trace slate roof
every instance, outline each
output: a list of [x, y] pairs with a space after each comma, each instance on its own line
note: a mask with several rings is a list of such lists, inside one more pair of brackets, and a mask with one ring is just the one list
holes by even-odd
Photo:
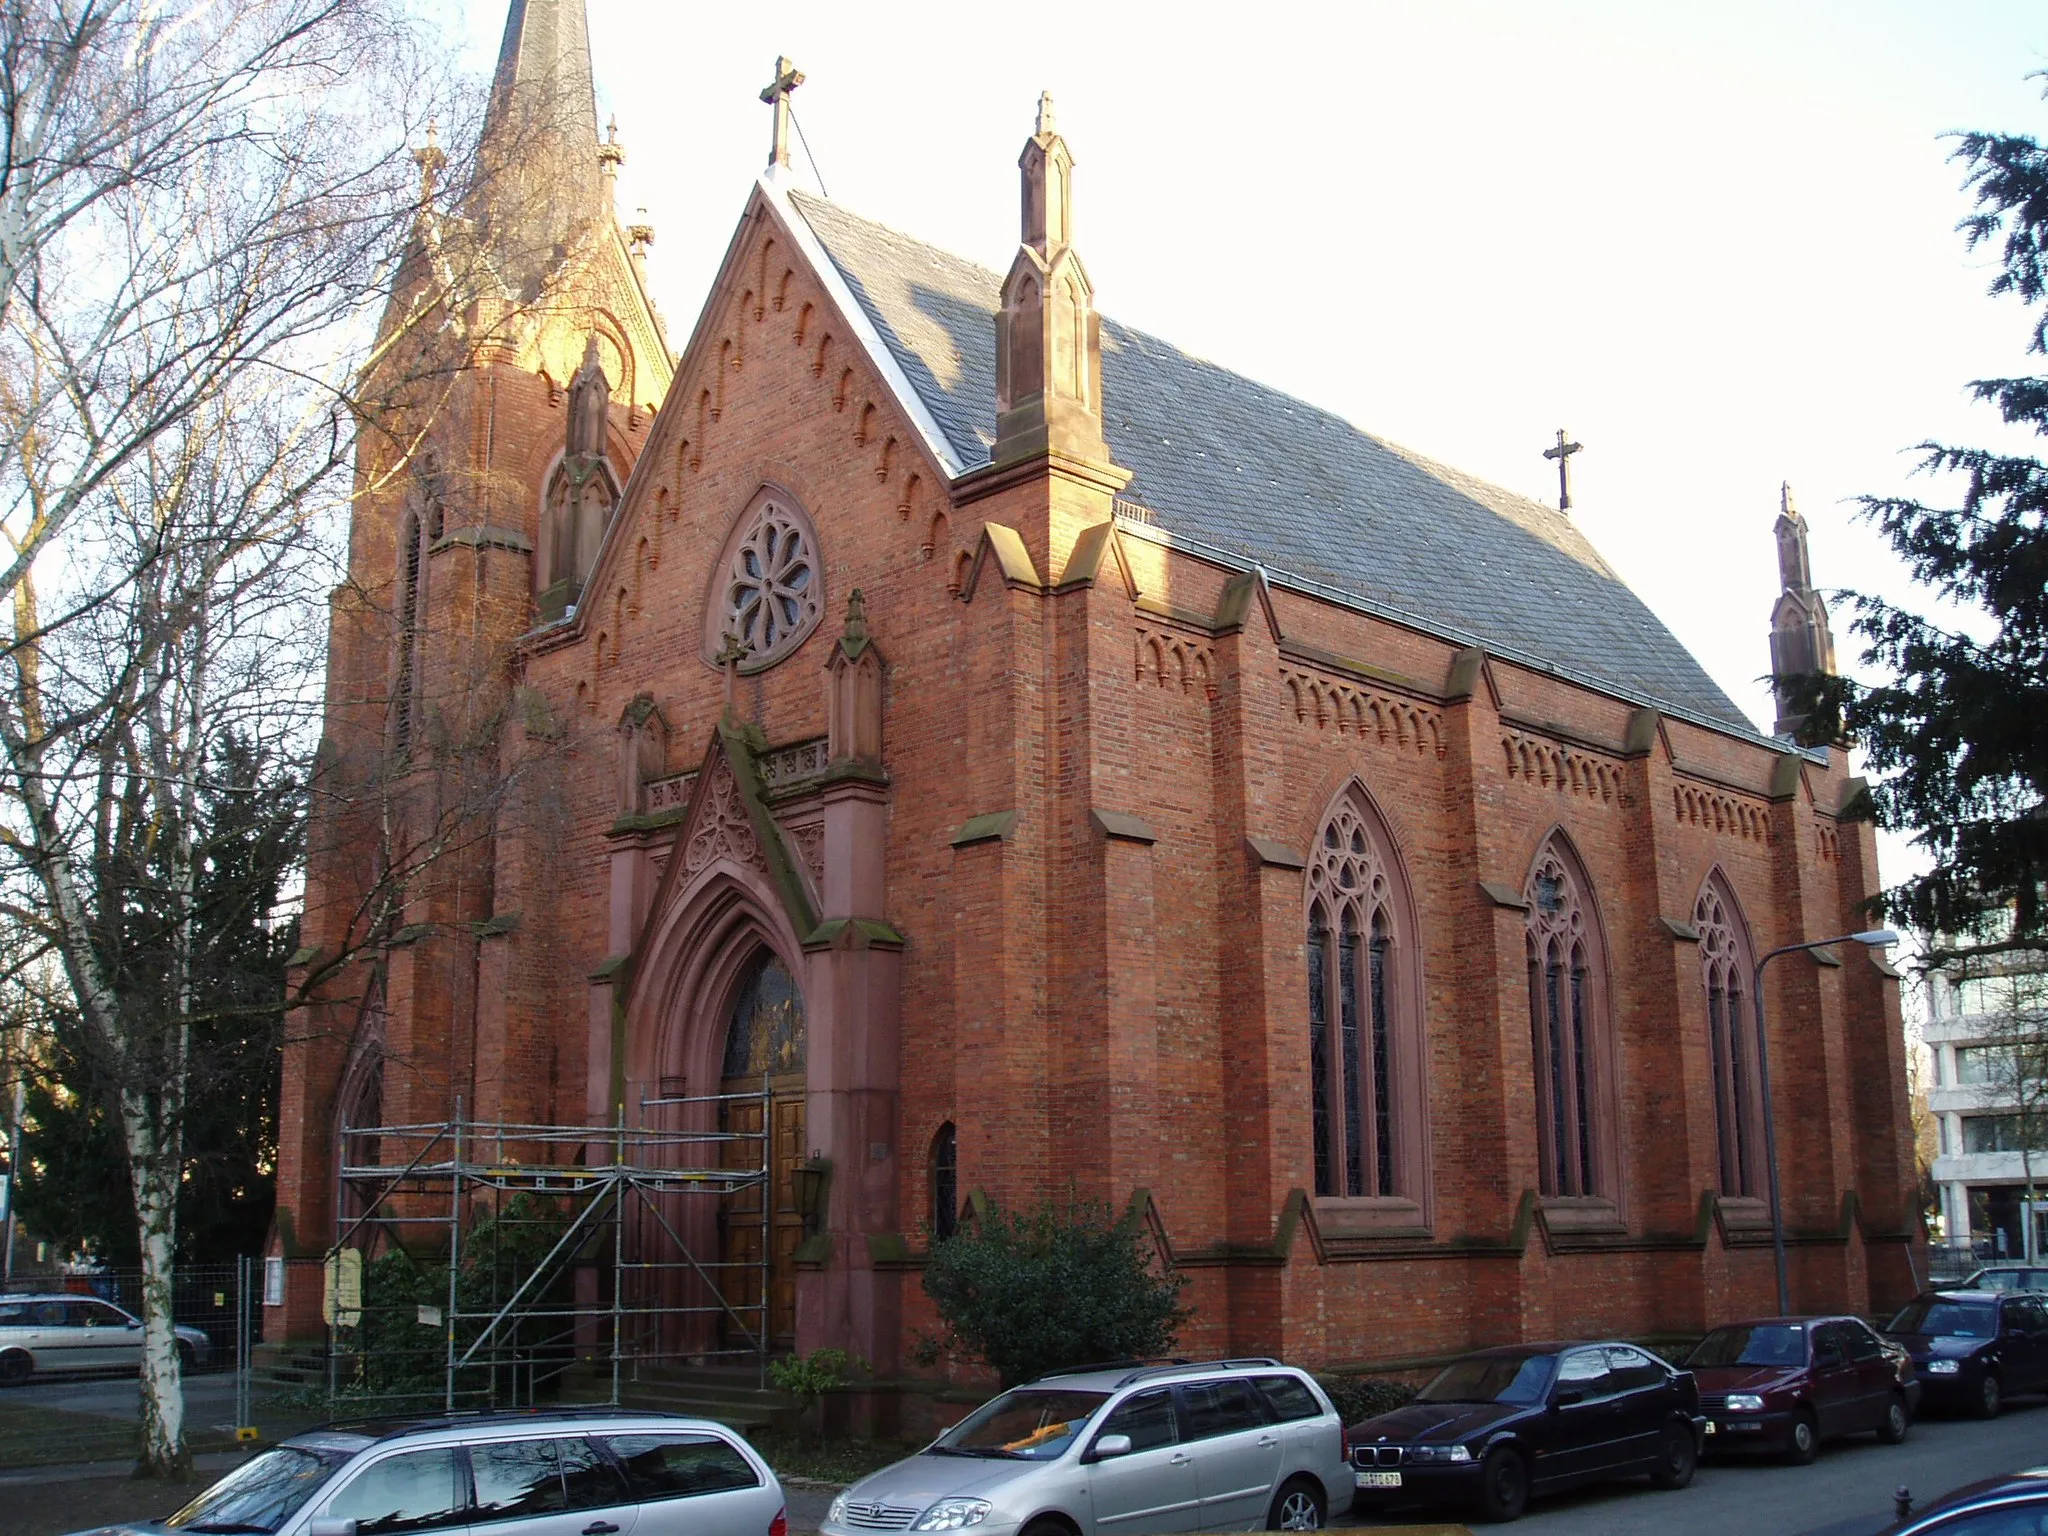
[[[1563, 514], [1365, 433], [1340, 418], [1103, 317], [1105, 433], [1117, 463], [1135, 474], [1126, 496], [1152, 509], [1169, 541], [1204, 545], [1263, 567], [1281, 584], [1326, 588], [1440, 634], [1585, 678], [1626, 698], [1656, 703], [1754, 737], [1757, 729]], [[788, 194], [925, 404], [962, 466], [985, 464], [995, 435], [994, 317], [1000, 307], [998, 274], [856, 216], [826, 200], [793, 190]]]

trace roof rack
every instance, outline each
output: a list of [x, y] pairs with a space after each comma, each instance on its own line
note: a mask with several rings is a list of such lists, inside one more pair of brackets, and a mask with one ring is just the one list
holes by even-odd
[[1151, 1365], [1130, 1371], [1119, 1379], [1116, 1385], [1120, 1388], [1151, 1376], [1194, 1370], [1275, 1368], [1283, 1365], [1279, 1360], [1269, 1357], [1234, 1357], [1207, 1361], [1180, 1361]]
[[504, 1408], [465, 1409], [409, 1415], [386, 1415], [329, 1421], [301, 1433], [328, 1431], [360, 1433], [381, 1440], [401, 1435], [493, 1421], [527, 1421], [543, 1419], [576, 1419], [629, 1416], [633, 1417], [674, 1418], [683, 1416], [656, 1410], [627, 1409], [612, 1405], [581, 1405], [547, 1406], [536, 1405]]

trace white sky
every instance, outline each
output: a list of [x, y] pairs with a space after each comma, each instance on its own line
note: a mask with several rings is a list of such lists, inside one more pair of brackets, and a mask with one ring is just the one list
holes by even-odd
[[[2036, 71], [2048, 64], [2048, 7], [2015, 0], [1549, 0], [1141, 5], [1012, 8], [942, 3], [685, 6], [673, 0], [588, 0], [602, 116], [616, 113], [627, 152], [621, 214], [644, 203], [658, 232], [650, 277], [678, 345], [687, 334], [768, 145], [769, 113], [756, 97], [783, 52], [806, 73], [796, 112], [829, 193], [850, 208], [1001, 271], [1017, 240], [1017, 161], [1040, 89], [1051, 89], [1076, 163], [1077, 240], [1106, 313], [1345, 416], [1368, 430], [1542, 500], [1555, 497], [1555, 469], [1539, 456], [1561, 424], [1586, 446], [1574, 462], [1574, 513], [1593, 541], [1755, 721], [1770, 723], [1767, 634], [1778, 483], [1788, 478], [1811, 525], [1816, 580], [1906, 595], [1903, 572], [1848, 498], [1904, 488], [1919, 440], [1993, 441], [1993, 413], [1964, 401], [1966, 380], [2026, 368], [2022, 306], [1986, 297], [1992, 255], [1967, 256], [1952, 226], [1968, 210], [1941, 134], [1961, 128], [2048, 129]], [[477, 68], [490, 66], [506, 0], [455, 0]], [[1910, 857], [1893, 843], [1886, 868], [1896, 877]]]

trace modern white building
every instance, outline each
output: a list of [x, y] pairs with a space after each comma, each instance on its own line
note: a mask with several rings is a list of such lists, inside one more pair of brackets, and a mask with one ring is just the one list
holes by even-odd
[[[2048, 1023], [2048, 966], [2039, 961], [1982, 978], [1935, 971], [1929, 974], [1930, 1012], [1923, 1034], [1935, 1066], [1928, 1106], [1937, 1123], [1938, 1153], [1932, 1167], [1950, 1244], [1973, 1244], [1980, 1257], [2031, 1258], [2048, 1253], [2048, 1144], [2042, 1103], [2035, 1101], [2034, 1134], [2027, 1137], [2014, 1088], [2015, 1017], [2039, 1039]], [[2028, 1245], [2024, 1211], [2029, 1161], [2035, 1189], [2032, 1244]], [[2042, 1053], [2037, 1047], [2029, 1053], [2037, 1068]], [[2030, 1154], [2021, 1151], [2028, 1139], [2034, 1143]], [[2029, 1089], [2029, 1100], [2048, 1088]]]

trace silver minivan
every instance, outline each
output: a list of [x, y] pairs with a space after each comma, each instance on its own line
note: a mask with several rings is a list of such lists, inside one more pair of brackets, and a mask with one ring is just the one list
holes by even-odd
[[382, 1536], [386, 1533], [457, 1532], [499, 1536], [788, 1536], [784, 1496], [775, 1474], [741, 1435], [713, 1421], [612, 1409], [457, 1415], [405, 1424], [331, 1426], [292, 1437], [245, 1463], [167, 1520], [109, 1528], [101, 1533], [234, 1532], [260, 1536]]
[[1352, 1474], [1344, 1459], [1342, 1423], [1327, 1397], [1305, 1372], [1263, 1358], [1101, 1370], [1054, 1376], [1005, 1392], [938, 1437], [920, 1453], [863, 1479], [832, 1501], [821, 1536], [864, 1536], [877, 1531], [946, 1532], [975, 1528], [978, 1536], [1072, 1536], [1150, 1536], [1177, 1532], [1321, 1529], [1333, 1498], [1350, 1496]]

